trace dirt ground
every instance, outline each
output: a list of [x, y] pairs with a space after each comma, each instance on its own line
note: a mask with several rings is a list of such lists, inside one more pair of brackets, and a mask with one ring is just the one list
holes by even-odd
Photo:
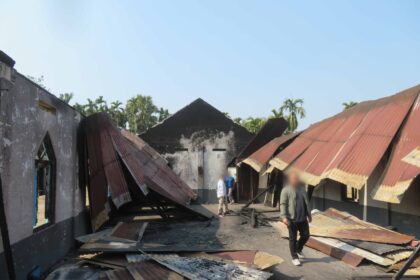
[[[288, 247], [288, 240], [282, 239], [279, 234], [274, 228], [267, 226], [260, 226], [256, 228], [252, 228], [248, 223], [244, 224], [244, 219], [234, 213], [222, 218], [217, 218], [213, 220], [208, 230], [210, 232], [214, 231], [214, 239], [208, 242], [216, 242], [221, 244], [225, 247], [235, 249], [248, 249], [261, 250], [282, 257], [285, 261], [273, 269], [274, 276], [273, 279], [294, 279], [317, 280], [340, 279], [350, 279], [354, 276], [364, 276], [384, 274], [378, 267], [370, 264], [363, 264], [359, 267], [355, 268], [312, 249], [305, 247], [304, 251], [306, 258], [303, 262], [301, 267], [296, 267], [292, 264]], [[276, 217], [280, 214], [272, 209], [259, 204], [249, 206], [260, 211], [264, 211], [266, 216]], [[218, 205], [211, 204], [209, 205], [202, 205], [208, 210], [216, 214]], [[231, 210], [237, 211], [243, 206], [239, 204], [230, 205]], [[209, 235], [209, 239], [213, 238]]]

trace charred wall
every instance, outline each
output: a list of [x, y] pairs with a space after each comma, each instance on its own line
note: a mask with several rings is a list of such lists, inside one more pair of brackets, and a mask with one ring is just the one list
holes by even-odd
[[139, 136], [143, 139], [164, 156], [173, 170], [193, 189], [198, 193], [198, 202], [213, 203], [217, 201], [216, 196], [216, 187], [217, 181], [227, 170], [227, 166], [244, 145], [252, 138], [252, 135], [243, 127], [235, 123], [218, 110], [201, 99], [197, 100], [180, 110], [170, 117]]
[[[4, 206], [16, 270], [18, 279], [25, 279], [29, 271], [38, 265], [43, 271], [63, 257], [74, 245], [74, 236], [86, 232], [84, 216], [85, 203], [84, 198], [84, 189], [79, 186], [78, 170], [77, 133], [82, 116], [72, 108], [44, 89], [32, 82], [12, 68], [6, 87], [4, 77], [0, 103], [0, 173], [2, 178]], [[35, 168], [37, 153], [47, 134], [55, 157], [55, 162], [51, 196], [52, 215], [47, 226], [34, 230], [33, 223], [34, 216]]]

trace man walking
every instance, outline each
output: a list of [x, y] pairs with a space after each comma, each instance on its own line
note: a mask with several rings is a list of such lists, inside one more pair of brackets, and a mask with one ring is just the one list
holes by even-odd
[[[283, 223], [288, 226], [289, 236], [289, 246], [292, 258], [292, 263], [297, 266], [301, 264], [299, 259], [303, 259], [304, 257], [302, 250], [310, 235], [309, 230], [309, 224], [312, 220], [308, 197], [306, 191], [302, 185], [298, 173], [292, 171], [288, 176], [288, 185], [284, 187], [281, 193], [280, 202], [281, 218]], [[297, 240], [297, 235], [298, 231], [300, 236], [300, 240]]]
[[229, 201], [230, 204], [233, 204], [234, 202], [233, 192], [234, 188], [235, 180], [231, 175], [227, 175], [225, 178], [225, 184], [227, 189]]
[[224, 216], [229, 210], [228, 211], [227, 198], [227, 191], [225, 183], [223, 179], [223, 177], [220, 177], [217, 184], [217, 197], [219, 202], [219, 206], [218, 211], [219, 217], [224, 217]]

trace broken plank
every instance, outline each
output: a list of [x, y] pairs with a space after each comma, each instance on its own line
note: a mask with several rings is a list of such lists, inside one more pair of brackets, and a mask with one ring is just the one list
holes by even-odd
[[148, 224], [148, 222], [141, 223], [135, 222], [127, 223], [123, 222], [119, 222], [112, 230], [110, 237], [116, 239], [127, 240], [136, 242], [140, 241]]
[[357, 267], [363, 261], [363, 257], [362, 257], [350, 252], [347, 252], [339, 248], [336, 248], [322, 242], [313, 238], [311, 236], [306, 244], [306, 246], [321, 252], [325, 254], [340, 260], [352, 266]]
[[314, 239], [326, 244], [344, 251], [352, 253], [364, 258], [365, 259], [382, 266], [387, 266], [391, 265], [394, 261], [390, 259], [370, 252], [353, 246], [336, 239], [321, 237], [311, 237]]

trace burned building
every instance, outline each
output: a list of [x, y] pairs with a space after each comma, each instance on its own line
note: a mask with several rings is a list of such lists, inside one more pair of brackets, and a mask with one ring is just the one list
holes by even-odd
[[262, 172], [254, 170], [251, 164], [247, 161], [244, 162], [249, 156], [275, 138], [280, 137], [288, 127], [288, 124], [286, 120], [282, 118], [273, 118], [268, 120], [260, 130], [247, 144], [240, 152], [237, 156], [236, 160], [237, 164], [237, 182], [238, 188], [237, 188], [239, 200], [244, 200], [248, 201], [257, 195], [259, 189], [267, 187], [267, 182], [268, 176], [264, 176]]
[[[78, 129], [82, 116], [71, 107], [15, 70], [13, 60], [4, 53], [0, 52], [0, 155], [0, 174], [1, 178], [4, 210], [6, 219], [1, 221], [2, 235], [4, 241], [4, 233], [8, 235], [9, 244], [0, 249], [0, 262], [13, 258], [13, 263], [9, 270], [12, 275], [15, 270], [17, 279], [25, 279], [30, 272], [40, 273], [66, 255], [74, 246], [74, 237], [86, 232], [85, 219], [84, 187], [79, 183], [77, 143]], [[8, 275], [5, 264], [0, 263], [0, 276]]]
[[284, 179], [283, 172], [269, 167], [269, 161], [278, 153], [292, 142], [301, 132], [296, 132], [274, 138], [266, 144], [242, 160], [238, 164], [238, 177], [245, 181], [245, 184], [239, 179], [238, 185], [239, 191], [244, 199], [254, 199], [258, 190], [258, 195], [265, 191], [266, 193], [257, 200], [261, 202], [264, 198], [264, 203], [268, 206], [274, 207], [278, 206], [277, 202], [279, 201], [281, 190], [284, 184]]
[[252, 134], [243, 127], [234, 122], [224, 114], [203, 100], [198, 99], [139, 136], [147, 142], [164, 156], [172, 168], [192, 189], [198, 193], [198, 201], [210, 203], [217, 201], [215, 188], [219, 177], [224, 175], [228, 164], [248, 141], [252, 138]]
[[291, 169], [298, 170], [312, 192], [312, 199], [314, 207], [322, 210], [331, 207], [350, 212], [363, 219], [378, 224], [395, 227], [403, 232], [419, 235], [420, 211], [420, 166], [411, 163], [418, 161], [417, 149], [420, 145], [420, 131], [418, 127], [420, 120], [420, 86], [419, 85], [390, 96], [375, 100], [362, 102], [351, 108], [311, 126], [295, 139], [293, 143], [276, 155], [269, 163], [272, 167], [285, 172]]

